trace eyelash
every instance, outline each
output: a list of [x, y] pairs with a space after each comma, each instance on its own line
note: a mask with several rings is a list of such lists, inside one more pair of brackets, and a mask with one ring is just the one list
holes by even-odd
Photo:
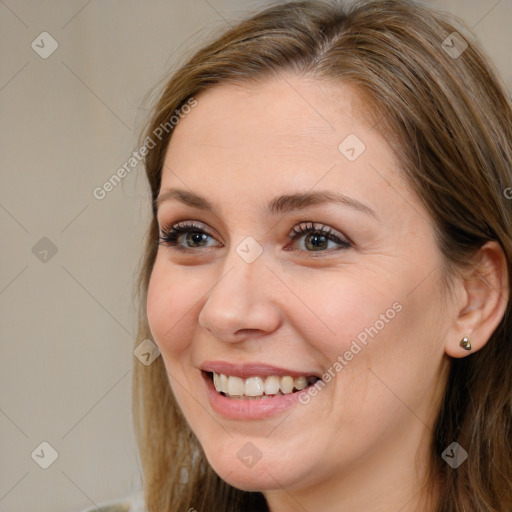
[[[188, 222], [183, 222], [170, 226], [164, 226], [161, 230], [159, 239], [157, 240], [157, 244], [172, 248], [173, 250], [196, 253], [199, 248], [184, 247], [177, 244], [180, 235], [184, 233], [194, 232], [204, 234], [214, 238], [212, 234], [206, 230], [203, 226]], [[319, 227], [315, 227], [313, 222], [305, 222], [294, 227], [288, 236], [289, 240], [293, 241], [305, 234], [318, 234], [326, 237], [328, 241], [332, 241], [342, 246], [338, 250], [354, 247], [352, 243], [337, 236], [330, 227], [323, 225]], [[317, 253], [332, 253], [332, 250], [322, 250], [318, 251], [303, 251], [314, 255]]]

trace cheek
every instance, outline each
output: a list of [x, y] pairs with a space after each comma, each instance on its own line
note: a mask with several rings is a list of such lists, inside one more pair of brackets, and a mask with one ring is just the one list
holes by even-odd
[[386, 391], [377, 376], [399, 389], [406, 381], [411, 391], [421, 386], [418, 382], [417, 375], [420, 370], [428, 378], [437, 371], [442, 352], [438, 325], [443, 315], [439, 296], [441, 284], [435, 272], [417, 288], [410, 284], [420, 281], [419, 277], [414, 278], [415, 268], [408, 271], [396, 272], [390, 275], [399, 276], [390, 281], [385, 274], [380, 276], [376, 273], [339, 276], [337, 280], [333, 278], [316, 287], [300, 287], [298, 280], [295, 289], [299, 293], [308, 291], [308, 300], [315, 314], [314, 321], [303, 316], [295, 319], [296, 325], [303, 325], [309, 345], [314, 347], [321, 353], [325, 368], [332, 377], [336, 388], [350, 389], [350, 397], [344, 396], [342, 401], [347, 407], [353, 397], [355, 409], [361, 408], [361, 400], [367, 400], [369, 388], [378, 389], [386, 396]]
[[163, 260], [156, 260], [149, 283], [147, 295], [147, 315], [149, 327], [154, 340], [160, 351], [169, 379], [169, 383], [179, 407], [182, 411], [187, 411], [190, 406], [190, 391], [184, 393], [184, 389], [191, 389], [191, 384], [188, 380], [191, 374], [183, 369], [190, 364], [189, 358], [192, 348], [191, 341], [193, 337], [192, 333], [194, 326], [192, 321], [194, 313], [193, 306], [199, 300], [197, 289], [189, 278], [184, 277], [183, 272], [177, 272]]
[[400, 290], [396, 282], [392, 288], [386, 280], [379, 276], [365, 277], [362, 272], [357, 272], [357, 277], [348, 271], [344, 274], [327, 275], [324, 279], [313, 282], [301, 282], [300, 277], [289, 285], [309, 308], [309, 312], [299, 305], [294, 316], [290, 309], [287, 310], [295, 317], [292, 321], [296, 326], [301, 326], [302, 334], [326, 356], [326, 363], [333, 364], [337, 357], [352, 349], [354, 354], [359, 351], [354, 342], [363, 348], [374, 338], [390, 330], [389, 326], [393, 323], [403, 309]]
[[154, 340], [162, 353], [179, 353], [187, 347], [187, 337], [184, 332], [189, 328], [188, 323], [192, 313], [191, 308], [197, 299], [193, 291], [193, 284], [184, 280], [183, 273], [173, 272], [157, 260], [153, 269], [148, 287], [147, 300], [147, 314], [149, 326]]
[[359, 426], [360, 418], [366, 418], [368, 430], [372, 429], [373, 420], [379, 419], [392, 426], [397, 418], [407, 419], [409, 408], [419, 417], [427, 419], [430, 413], [428, 409], [431, 398], [443, 381], [440, 374], [443, 357], [441, 327], [445, 315], [440, 306], [440, 283], [437, 275], [433, 275], [413, 291], [407, 279], [396, 283], [393, 289], [382, 289], [377, 300], [368, 295], [368, 303], [358, 300], [363, 313], [353, 310], [345, 325], [340, 321], [340, 331], [343, 330], [343, 340], [339, 348], [344, 347], [342, 378], [339, 385], [345, 392], [344, 402], [347, 416], [353, 419]]

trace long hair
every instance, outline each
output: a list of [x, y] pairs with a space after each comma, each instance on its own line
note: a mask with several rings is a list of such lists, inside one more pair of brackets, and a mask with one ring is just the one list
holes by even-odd
[[[159, 194], [165, 153], [173, 130], [169, 120], [207, 89], [228, 82], [247, 84], [287, 71], [321, 80], [353, 85], [367, 101], [369, 111], [375, 118], [375, 129], [384, 134], [402, 167], [401, 171], [434, 219], [436, 240], [446, 263], [446, 278], [463, 267], [484, 243], [494, 239], [501, 245], [507, 261], [508, 274], [512, 276], [512, 201], [505, 191], [512, 186], [512, 111], [509, 97], [483, 51], [460, 20], [410, 0], [374, 0], [345, 3], [307, 0], [275, 4], [239, 22], [194, 53], [166, 82], [141, 138], [148, 148], [144, 163], [153, 203]], [[443, 399], [434, 427], [429, 462], [429, 482], [441, 483], [441, 494], [435, 505], [436, 512], [511, 512], [512, 506], [512, 353], [511, 304], [509, 300], [503, 319], [481, 351], [452, 361]], [[147, 367], [134, 358], [133, 401], [134, 428], [142, 466], [145, 496], [148, 512], [186, 512], [192, 509], [214, 512], [269, 511], [262, 493], [237, 490], [215, 474], [175, 401], [161, 357]], [[136, 344], [150, 336], [146, 308], [147, 290], [157, 250], [158, 228], [154, 204], [135, 292], [139, 308]], [[442, 451], [455, 440], [469, 453], [469, 460], [454, 470], [441, 457]]]

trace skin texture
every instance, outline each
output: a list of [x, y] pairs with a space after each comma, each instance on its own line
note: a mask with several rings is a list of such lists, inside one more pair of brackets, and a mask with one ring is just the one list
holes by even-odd
[[[203, 196], [218, 207], [219, 216], [172, 200], [158, 206], [159, 227], [192, 220], [211, 233], [205, 246], [197, 246], [188, 238], [188, 252], [160, 244], [150, 282], [147, 305], [150, 330], [161, 352], [178, 403], [216, 473], [240, 489], [264, 492], [272, 511], [312, 510], [390, 511], [421, 510], [423, 478], [431, 434], [449, 368], [447, 353], [461, 358], [466, 354], [457, 343], [477, 325], [480, 302], [465, 318], [460, 314], [469, 303], [468, 293], [461, 284], [448, 299], [441, 282], [442, 257], [435, 243], [431, 219], [405, 181], [385, 139], [372, 127], [353, 88], [285, 74], [255, 86], [224, 84], [197, 96], [198, 104], [176, 127], [166, 155], [161, 191], [174, 186]], [[211, 408], [198, 367], [206, 360], [267, 363], [308, 374], [325, 372], [365, 329], [371, 327], [397, 302], [402, 307], [366, 344], [307, 405], [298, 404], [272, 418], [246, 421], [225, 419]], [[361, 201], [375, 212], [377, 218], [341, 204], [317, 205], [286, 214], [268, 215], [263, 207], [277, 195], [322, 190], [336, 191]], [[326, 226], [354, 243], [348, 249], [332, 241], [316, 252], [308, 232], [291, 241], [287, 236], [294, 227], [309, 222]], [[337, 147], [350, 134], [356, 134], [367, 148], [355, 161], [349, 161]], [[249, 264], [235, 250], [248, 235], [256, 239], [264, 252]], [[236, 453], [249, 441], [261, 452], [261, 459], [251, 468], [242, 464]], [[472, 344], [480, 349], [492, 331], [492, 321]], [[180, 246], [187, 247], [187, 234], [181, 234]], [[491, 318], [499, 322], [499, 310]]]

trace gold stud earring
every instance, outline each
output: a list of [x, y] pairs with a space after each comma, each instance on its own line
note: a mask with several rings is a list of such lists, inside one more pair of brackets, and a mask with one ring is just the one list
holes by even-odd
[[460, 342], [460, 346], [466, 350], [468, 351], [472, 349], [471, 343], [468, 337], [466, 335]]

